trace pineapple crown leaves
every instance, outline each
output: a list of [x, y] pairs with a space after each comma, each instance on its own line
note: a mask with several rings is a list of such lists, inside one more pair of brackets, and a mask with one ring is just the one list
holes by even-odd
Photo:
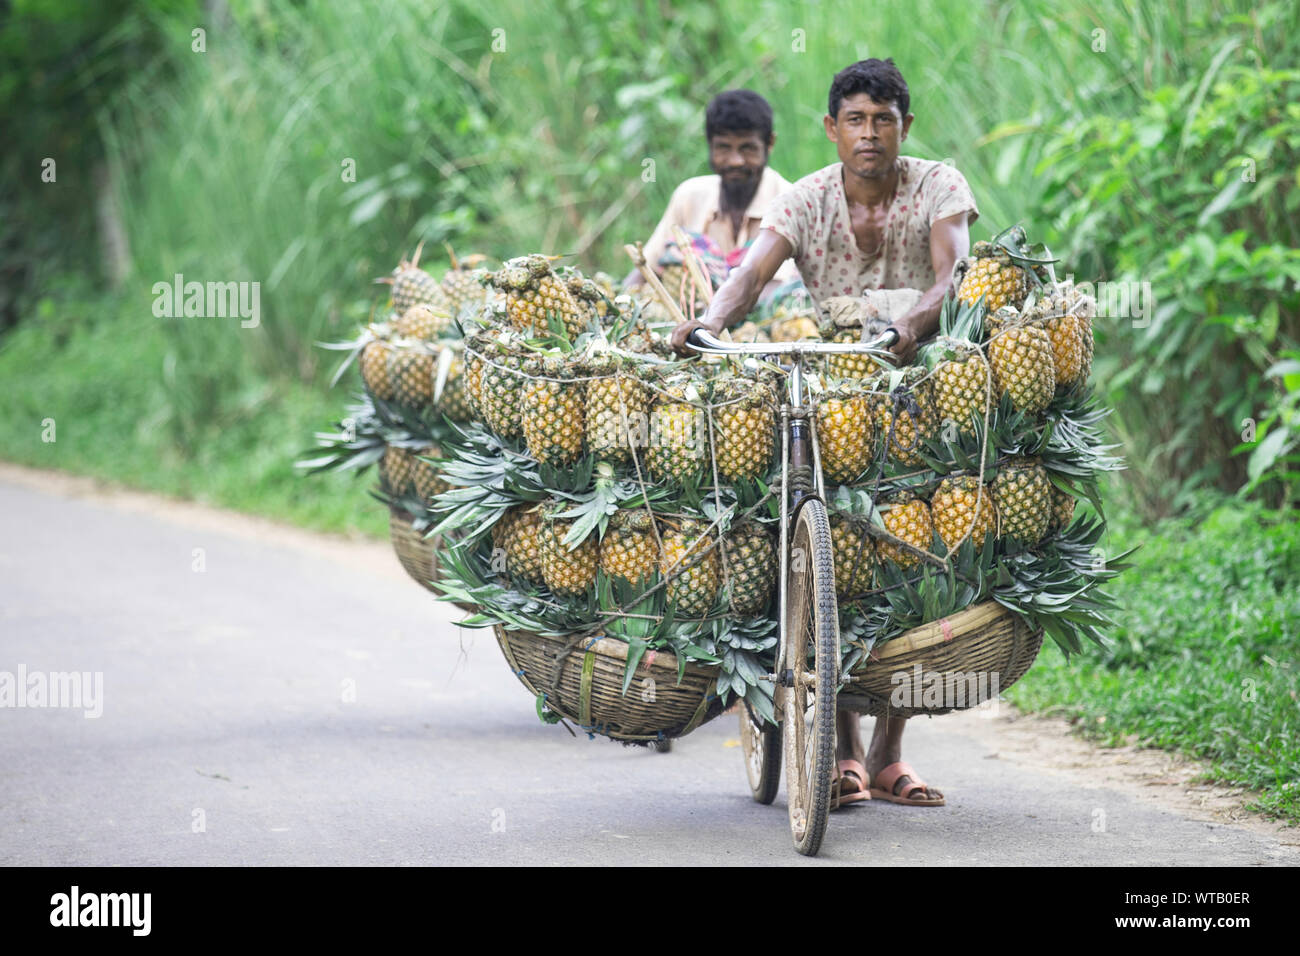
[[388, 402], [363, 393], [356, 402], [347, 406], [348, 415], [337, 424], [338, 432], [316, 434], [319, 447], [329, 448], [329, 454], [299, 462], [295, 465], [310, 474], [325, 471], [364, 468], [381, 458], [386, 444], [414, 450], [441, 444], [453, 435], [453, 427], [440, 416], [427, 411], [417, 412], [393, 402]]
[[[922, 352], [940, 351], [933, 346], [944, 344], [951, 353], [953, 343], [972, 344], [979, 344], [985, 325], [985, 313], [984, 298], [973, 304], [967, 303], [957, 298], [950, 292], [945, 297], [940, 310], [939, 338]], [[956, 358], [956, 354], [946, 354], [943, 358]]]
[[668, 498], [668, 491], [661, 487], [648, 488], [644, 492], [636, 481], [629, 479], [618, 479], [609, 463], [597, 463], [594, 485], [590, 491], [569, 496], [574, 505], [555, 517], [574, 520], [563, 541], [569, 550], [574, 549], [594, 531], [603, 539], [611, 517], [622, 510], [650, 505]]
[[1036, 549], [1010, 546], [998, 562], [998, 574], [992, 597], [1050, 635], [1066, 655], [1082, 650], [1082, 639], [1086, 638], [1099, 646], [1105, 646], [1103, 633], [1113, 623], [1106, 613], [1117, 605], [1101, 586], [1129, 566], [1125, 561], [1132, 550], [1099, 562], [1096, 549], [1106, 525], [1100, 518], [1080, 518], [1058, 536]]
[[384, 338], [373, 325], [363, 329], [352, 340], [337, 342], [315, 342], [314, 345], [323, 349], [333, 351], [343, 351], [348, 353], [332, 374], [328, 384], [328, 388], [333, 388], [339, 382], [346, 371], [357, 361], [364, 348], [372, 342], [380, 340]]
[[317, 474], [325, 472], [363, 469], [376, 462], [382, 457], [385, 445], [386, 424], [368, 395], [362, 394], [357, 402], [346, 407], [348, 414], [334, 425], [337, 431], [315, 433], [316, 447], [303, 451], [301, 455], [315, 455], [323, 449], [329, 450], [326, 454], [296, 461], [294, 466], [307, 474]]
[[699, 647], [681, 648], [680, 629], [674, 617], [674, 608], [664, 602], [660, 576], [656, 571], [641, 581], [635, 583], [598, 574], [597, 603], [601, 611], [605, 612], [604, 627], [606, 635], [629, 644], [621, 693], [626, 694], [632, 677], [648, 649], [667, 646], [673, 648], [678, 662], [678, 683], [682, 679], [688, 658], [715, 663], [718, 659]]
[[863, 521], [879, 528], [884, 528], [883, 515], [866, 488], [839, 485], [832, 496], [831, 507], [836, 513], [851, 520]]
[[1034, 267], [1039, 266], [1044, 268], [1051, 282], [1056, 283], [1054, 264], [1059, 261], [1043, 243], [1030, 244], [1023, 226], [1016, 224], [1005, 229], [993, 237], [989, 244], [994, 252], [1005, 251], [1014, 263], [1024, 269], [1034, 287], [1040, 287], [1043, 283]]
[[719, 672], [716, 683], [717, 693], [724, 698], [724, 702], [733, 696], [742, 700], [768, 723], [775, 723], [773, 696], [774, 686], [768, 678], [775, 666], [775, 634], [762, 632], [769, 625], [774, 629], [775, 621], [750, 623], [724, 618], [715, 629], [713, 642], [720, 659]]
[[506, 446], [478, 423], [454, 427], [455, 436], [442, 442], [443, 457], [438, 474], [454, 488], [435, 497], [430, 509], [443, 516], [433, 533], [458, 532], [475, 539], [487, 534], [509, 507], [522, 504], [534, 504], [550, 495], [546, 476], [536, 462]]
[[[889, 616], [884, 635], [892, 637], [904, 630], [954, 614], [988, 597], [992, 587], [991, 575], [997, 560], [990, 540], [977, 553], [972, 542], [967, 541], [958, 550], [944, 570], [924, 565], [919, 572], [909, 572], [888, 563], [879, 569], [882, 588], [889, 610]], [[943, 549], [936, 536], [936, 548]]]

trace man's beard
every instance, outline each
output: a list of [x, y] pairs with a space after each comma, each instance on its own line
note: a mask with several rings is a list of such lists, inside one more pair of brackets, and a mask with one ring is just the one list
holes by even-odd
[[761, 169], [755, 176], [746, 179], [731, 181], [724, 176], [721, 180], [721, 191], [724, 202], [727, 207], [733, 209], [746, 209], [757, 191], [761, 178]]

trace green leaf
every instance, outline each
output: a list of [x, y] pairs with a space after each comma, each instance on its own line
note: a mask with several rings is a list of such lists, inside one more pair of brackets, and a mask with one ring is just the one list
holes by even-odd
[[1278, 458], [1288, 446], [1290, 431], [1287, 426], [1283, 425], [1269, 430], [1267, 434], [1257, 445], [1249, 458], [1247, 470], [1249, 476], [1253, 481], [1257, 481], [1261, 475], [1274, 465]]

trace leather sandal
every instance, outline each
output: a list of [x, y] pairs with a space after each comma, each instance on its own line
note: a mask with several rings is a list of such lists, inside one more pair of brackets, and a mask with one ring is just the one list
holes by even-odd
[[844, 759], [837, 762], [837, 775], [832, 783], [830, 809], [835, 810], [853, 803], [872, 799], [872, 795], [868, 788], [869, 776], [863, 763], [852, 759]]
[[[883, 768], [876, 776], [876, 785], [870, 788], [870, 793], [873, 798], [897, 804], [931, 807], [945, 806], [945, 802], [943, 796], [931, 797], [929, 787], [909, 764], [900, 761]], [[904, 776], [910, 777], [912, 781], [903, 787], [900, 793], [894, 794], [893, 789], [898, 780]], [[910, 795], [919, 789], [930, 799], [911, 799]]]

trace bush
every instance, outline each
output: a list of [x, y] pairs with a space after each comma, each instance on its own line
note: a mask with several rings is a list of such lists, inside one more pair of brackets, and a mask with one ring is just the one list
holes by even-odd
[[[1198, 45], [1178, 81], [1143, 91], [1140, 100], [1122, 114], [1078, 116], [1062, 124], [1035, 170], [1044, 177], [1044, 213], [1055, 217], [1051, 241], [1080, 277], [1150, 285], [1143, 315], [1098, 318], [1098, 376], [1116, 410], [1112, 424], [1137, 466], [1130, 489], [1147, 516], [1170, 513], [1188, 504], [1187, 491], [1200, 486], [1264, 491], [1273, 505], [1294, 502], [1294, 483], [1285, 472], [1293, 444], [1282, 372], [1267, 374], [1300, 340], [1300, 230], [1296, 226], [1300, 192], [1296, 174], [1300, 153], [1300, 71], [1280, 67], [1295, 59], [1287, 5], [1270, 3], [1249, 16], [1227, 17], [1213, 25], [1215, 46]], [[1279, 430], [1250, 464], [1243, 453], [1258, 451], [1271, 426]]]

